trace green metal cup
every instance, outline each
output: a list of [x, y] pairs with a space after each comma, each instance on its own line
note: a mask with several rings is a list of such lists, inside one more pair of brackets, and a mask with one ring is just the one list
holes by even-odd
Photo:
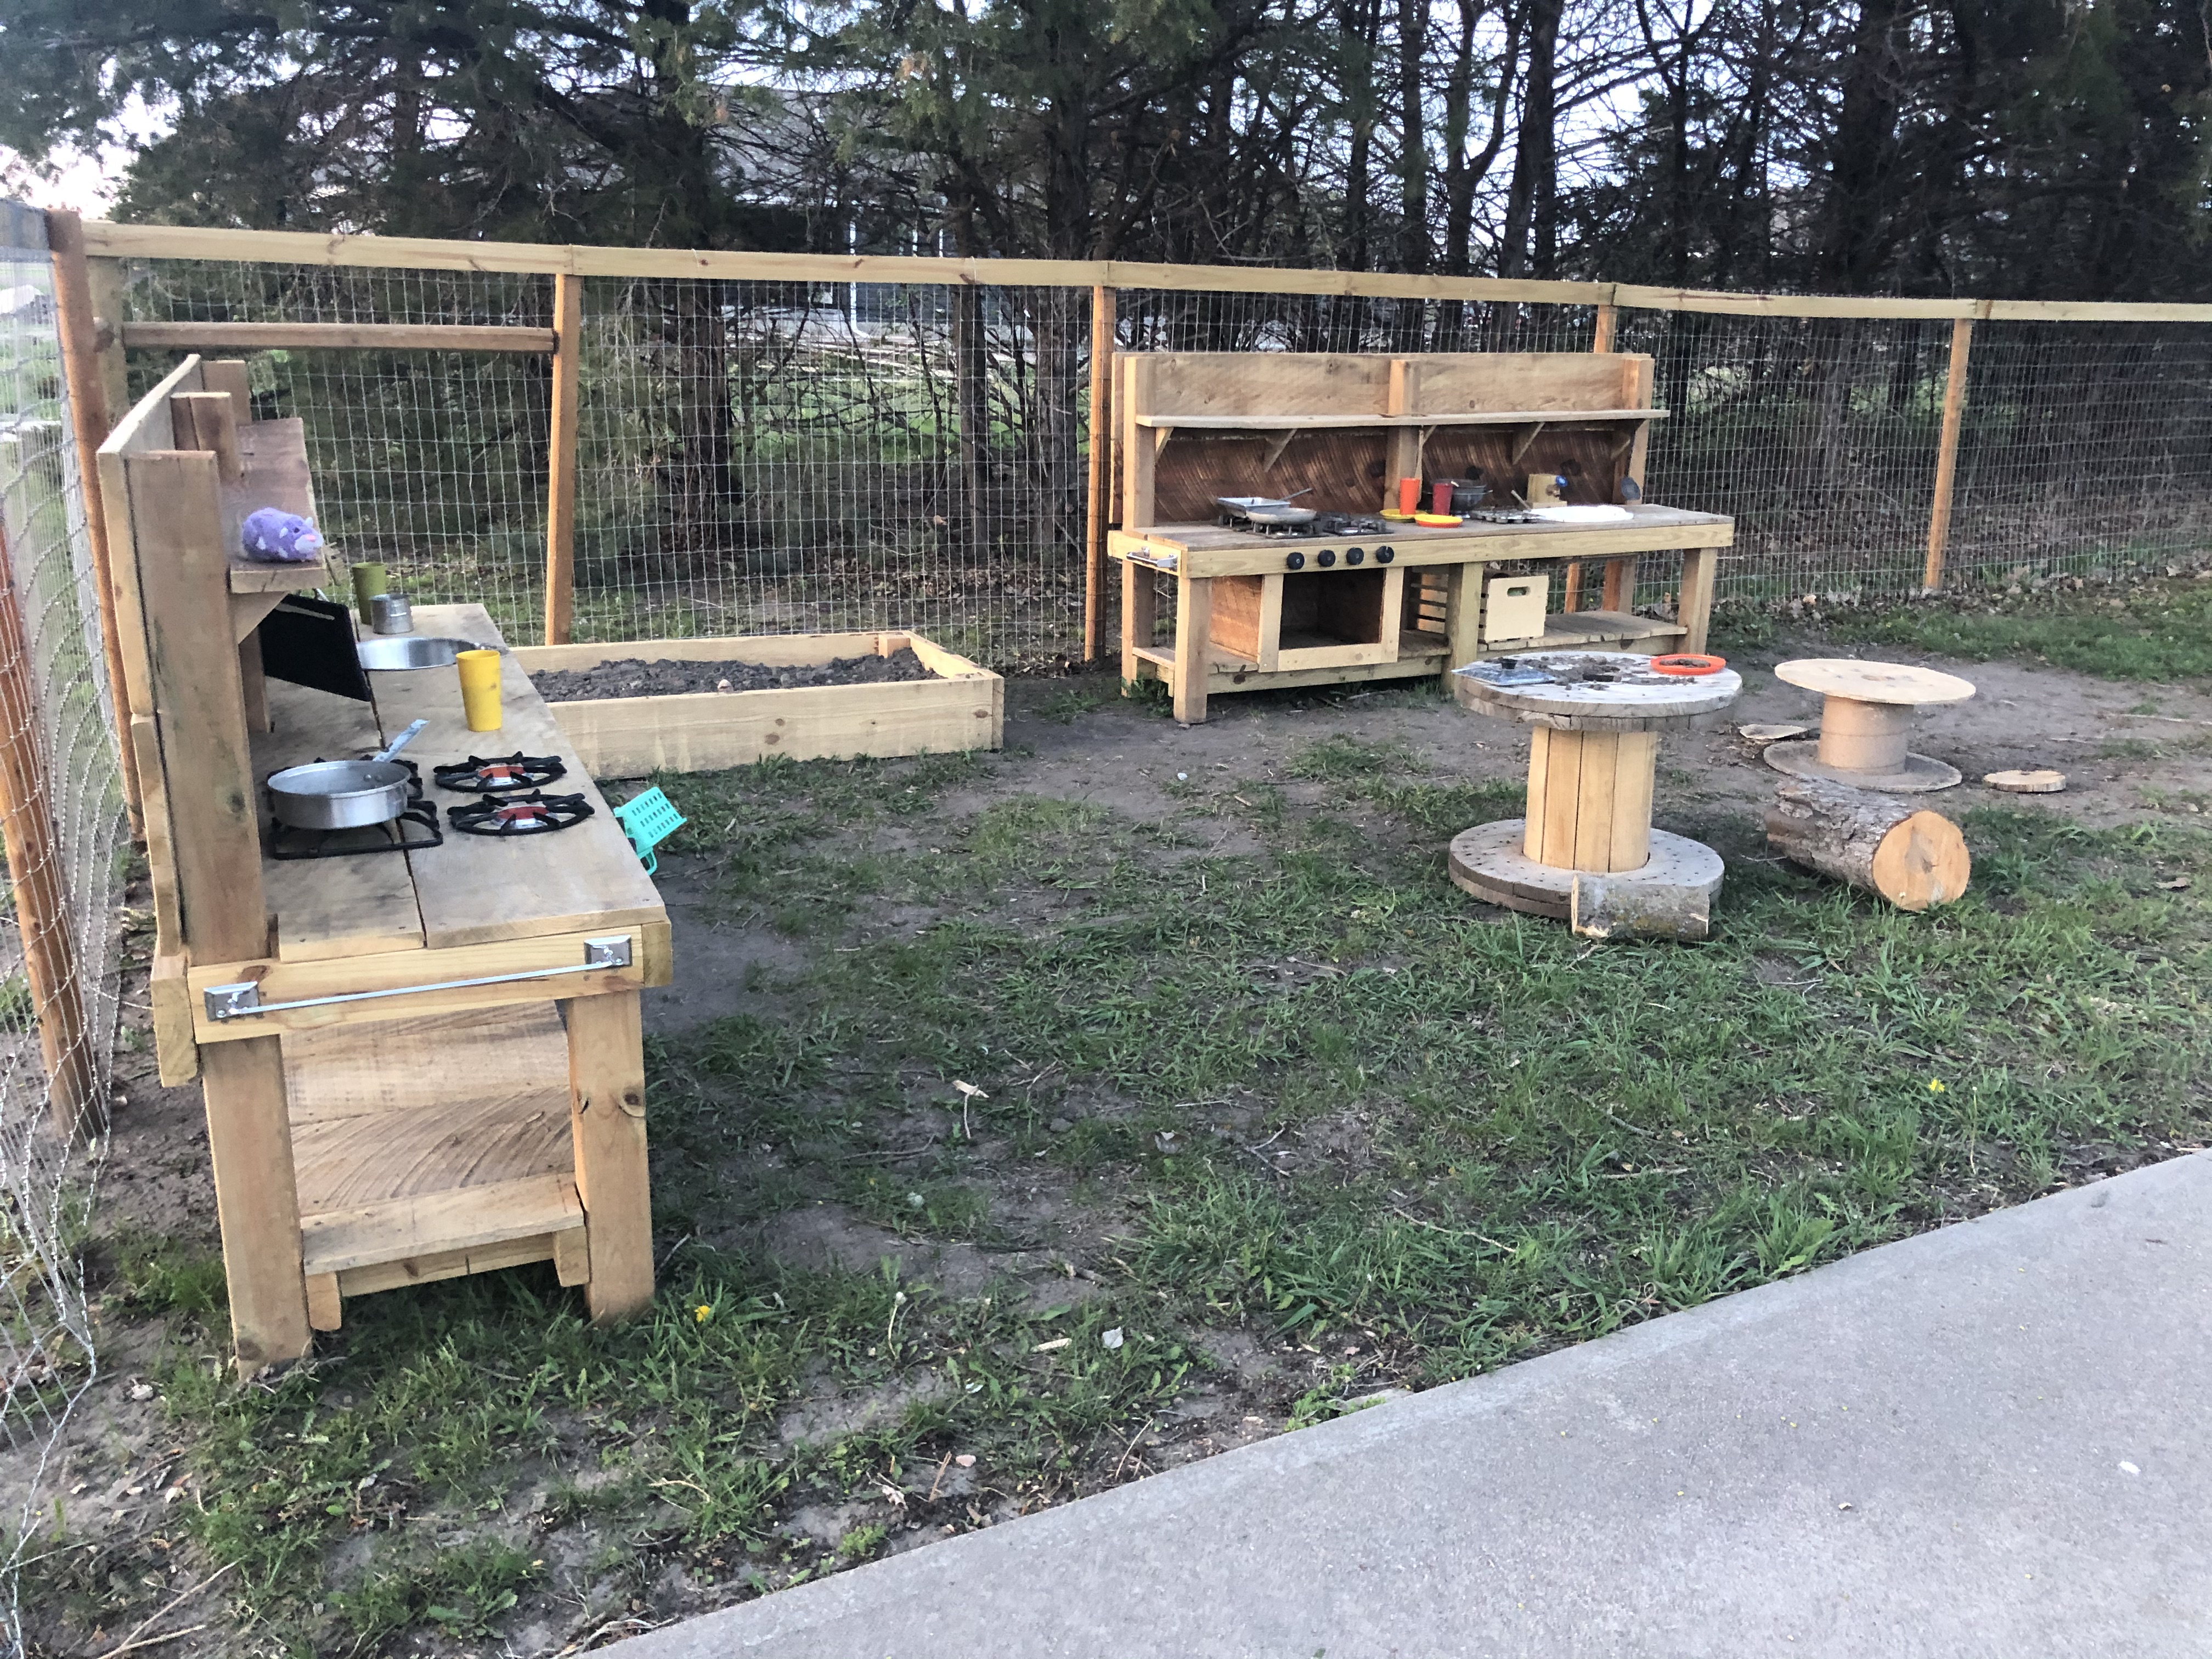
[[358, 616], [363, 623], [373, 623], [372, 603], [374, 599], [389, 592], [386, 567], [380, 563], [355, 563], [349, 569]]

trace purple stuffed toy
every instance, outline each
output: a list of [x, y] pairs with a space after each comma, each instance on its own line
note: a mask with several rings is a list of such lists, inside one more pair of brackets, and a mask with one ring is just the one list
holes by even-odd
[[272, 507], [263, 507], [250, 514], [243, 522], [243, 551], [256, 561], [278, 562], [314, 562], [320, 557], [325, 544], [321, 535], [310, 520], [299, 515]]

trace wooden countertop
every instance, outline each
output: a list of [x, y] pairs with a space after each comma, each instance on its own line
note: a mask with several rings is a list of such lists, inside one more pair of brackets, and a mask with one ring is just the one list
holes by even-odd
[[1400, 567], [1529, 558], [1596, 558], [1674, 549], [1725, 547], [1733, 542], [1732, 518], [1660, 505], [1631, 507], [1629, 522], [1600, 525], [1552, 524], [1465, 524], [1447, 528], [1388, 523], [1382, 531], [1334, 537], [1267, 538], [1243, 529], [1208, 523], [1171, 524], [1112, 532], [1109, 538], [1111, 556], [1197, 576], [1270, 574], [1283, 569], [1285, 553], [1303, 550], [1310, 572], [1318, 550], [1363, 546], [1370, 557], [1376, 546], [1390, 544]]
[[[514, 656], [502, 660], [503, 726], [498, 732], [467, 732], [455, 668], [370, 673], [373, 705], [274, 681], [267, 686], [273, 731], [253, 738], [256, 781], [285, 765], [370, 753], [418, 717], [431, 722], [404, 753], [422, 769], [426, 799], [438, 805], [445, 843], [422, 851], [284, 861], [263, 855], [263, 875], [279, 960], [306, 962], [422, 947], [440, 948], [665, 921], [665, 910], [605, 799]], [[470, 799], [431, 784], [431, 768], [467, 757], [518, 752], [559, 757], [568, 772], [546, 793], [581, 793], [595, 810], [592, 819], [559, 834], [507, 839], [463, 836], [444, 825], [444, 808]], [[501, 634], [481, 605], [417, 606], [416, 633], [501, 645]]]

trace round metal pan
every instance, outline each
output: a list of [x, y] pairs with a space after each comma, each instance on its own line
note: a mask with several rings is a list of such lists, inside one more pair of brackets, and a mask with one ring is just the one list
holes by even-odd
[[411, 777], [407, 769], [395, 762], [349, 760], [318, 762], [279, 770], [266, 780], [272, 809], [278, 822], [292, 828], [321, 830], [357, 828], [385, 823], [397, 817], [409, 804]]
[[460, 652], [480, 648], [474, 642], [454, 638], [410, 635], [395, 635], [360, 640], [356, 646], [360, 666], [365, 670], [386, 671], [424, 669], [454, 665]]
[[1291, 507], [1286, 500], [1277, 498], [1237, 497], [1217, 497], [1216, 505], [1226, 514], [1257, 525], [1294, 526], [1310, 524], [1318, 516], [1316, 509]]

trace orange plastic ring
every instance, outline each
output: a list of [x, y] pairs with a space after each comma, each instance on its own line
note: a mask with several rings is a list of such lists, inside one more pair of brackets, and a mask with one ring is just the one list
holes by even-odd
[[1674, 653], [1653, 657], [1649, 663], [1653, 671], [1662, 675], [1689, 678], [1710, 676], [1722, 672], [1727, 666], [1725, 659], [1716, 655], [1692, 653]]

